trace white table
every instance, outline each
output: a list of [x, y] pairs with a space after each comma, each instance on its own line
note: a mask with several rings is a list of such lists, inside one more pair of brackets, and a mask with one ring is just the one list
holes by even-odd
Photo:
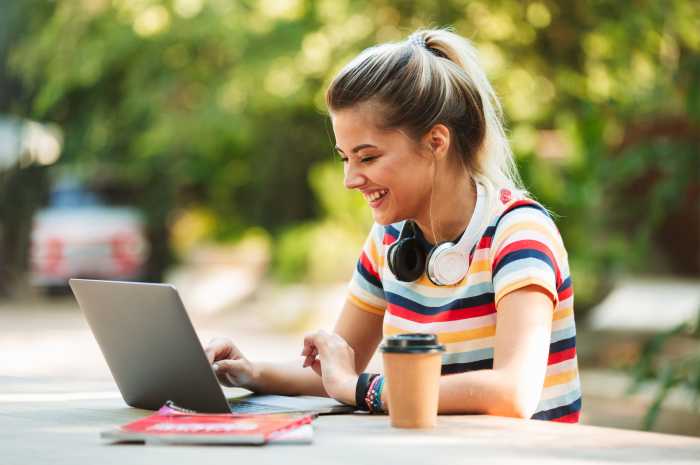
[[400, 430], [391, 428], [387, 417], [362, 414], [323, 416], [314, 421], [314, 443], [310, 445], [226, 446], [176, 446], [121, 444], [111, 444], [99, 438], [99, 431], [137, 419], [151, 413], [126, 406], [120, 398], [87, 400], [0, 402], [0, 465], [57, 464], [218, 464], [222, 465], [245, 464], [260, 465], [269, 464], [302, 465], [340, 463], [357, 464], [403, 463], [418, 464], [443, 463], [453, 465], [464, 463], [489, 464], [602, 464], [606, 463], [643, 464], [700, 464], [700, 439], [689, 437], [578, 425], [570, 425], [531, 420], [520, 420], [488, 416], [440, 416], [437, 428], [427, 431]]

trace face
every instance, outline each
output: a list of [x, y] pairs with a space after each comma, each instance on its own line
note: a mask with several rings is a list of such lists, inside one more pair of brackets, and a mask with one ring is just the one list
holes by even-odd
[[379, 224], [386, 225], [406, 219], [416, 218], [424, 206], [428, 204], [432, 182], [432, 164], [429, 158], [419, 153], [415, 142], [401, 132], [379, 130], [373, 122], [372, 107], [361, 105], [331, 113], [332, 123], [336, 141], [336, 148], [344, 164], [344, 181], [346, 188], [360, 191], [370, 207], [375, 221]]

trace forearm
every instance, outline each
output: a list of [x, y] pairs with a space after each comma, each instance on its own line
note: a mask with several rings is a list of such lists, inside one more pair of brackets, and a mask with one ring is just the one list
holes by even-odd
[[265, 362], [254, 363], [255, 373], [251, 383], [250, 389], [258, 393], [286, 395], [305, 395], [328, 396], [323, 386], [322, 379], [309, 367], [303, 369], [300, 362], [273, 363]]
[[[438, 410], [438, 414], [485, 414], [514, 417], [529, 418], [534, 412], [539, 395], [539, 391], [524, 381], [520, 387], [516, 376], [504, 370], [486, 369], [451, 375], [440, 376], [440, 384]], [[388, 410], [389, 402], [389, 393], [386, 387], [382, 391], [381, 399], [383, 407]]]
[[441, 377], [438, 413], [445, 414], [467, 413], [488, 414], [506, 416], [525, 416], [528, 409], [527, 404], [532, 404], [524, 398], [524, 389], [519, 389], [512, 373], [503, 370], [485, 369]]

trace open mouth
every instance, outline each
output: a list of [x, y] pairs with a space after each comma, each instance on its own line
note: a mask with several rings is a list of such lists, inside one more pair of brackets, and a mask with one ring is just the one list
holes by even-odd
[[370, 206], [375, 207], [379, 205], [388, 193], [388, 189], [384, 189], [369, 193], [364, 195], [365, 199], [369, 202]]

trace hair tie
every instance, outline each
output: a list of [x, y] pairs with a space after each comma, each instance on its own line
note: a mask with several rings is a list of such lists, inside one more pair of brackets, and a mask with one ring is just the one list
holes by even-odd
[[418, 33], [414, 33], [408, 38], [408, 42], [412, 45], [423, 48], [427, 48], [427, 44], [425, 39], [423, 35]]

